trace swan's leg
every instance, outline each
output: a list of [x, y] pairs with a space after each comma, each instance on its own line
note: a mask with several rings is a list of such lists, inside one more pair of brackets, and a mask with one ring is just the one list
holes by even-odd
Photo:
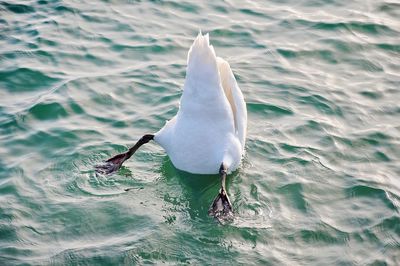
[[221, 190], [220, 188], [219, 193], [217, 196], [210, 207], [209, 211], [209, 215], [210, 215], [216, 218], [221, 222], [225, 220], [230, 219], [233, 217], [233, 213], [232, 206], [226, 191], [225, 185], [227, 173], [227, 167], [222, 163], [219, 170], [219, 173], [221, 177]]
[[123, 162], [127, 160], [135, 153], [138, 148], [144, 144], [148, 143], [149, 141], [154, 139], [154, 135], [150, 134], [147, 134], [142, 137], [135, 145], [130, 148], [127, 152], [119, 154], [107, 160], [106, 160], [104, 164], [95, 166], [96, 172], [103, 174], [110, 174], [116, 171], [122, 166]]

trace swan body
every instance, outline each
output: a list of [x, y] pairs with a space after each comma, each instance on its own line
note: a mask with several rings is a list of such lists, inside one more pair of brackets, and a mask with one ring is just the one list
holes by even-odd
[[247, 117], [246, 107], [243, 96], [238, 86], [235, 78], [228, 63], [221, 58], [216, 57], [214, 49], [209, 43], [209, 36], [199, 33], [191, 47], [188, 54], [186, 76], [179, 109], [175, 117], [166, 122], [165, 126], [154, 135], [154, 140], [165, 149], [175, 167], [181, 170], [197, 174], [219, 174], [220, 164], [224, 163], [229, 173], [239, 166], [244, 149], [246, 135]]
[[204, 35], [200, 32], [189, 50], [188, 56], [185, 82], [178, 112], [171, 120], [166, 122], [163, 128], [154, 134], [146, 134], [133, 146], [126, 152], [115, 156], [107, 160], [105, 164], [96, 166], [96, 171], [100, 173], [109, 174], [118, 170], [142, 145], [154, 140], [164, 148], [176, 168], [188, 172], [196, 174], [219, 174], [221, 178], [221, 187], [209, 210], [209, 214], [213, 216], [222, 222], [233, 217], [233, 210], [225, 186], [227, 173], [234, 171], [239, 165], [244, 151], [246, 133], [247, 117], [246, 104], [229, 65], [225, 60], [216, 57], [214, 49], [209, 43], [209, 34]]

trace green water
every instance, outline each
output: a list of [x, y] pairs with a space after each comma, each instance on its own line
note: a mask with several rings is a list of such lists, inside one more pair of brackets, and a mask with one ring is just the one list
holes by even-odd
[[[321, 0], [184, 2], [158, 1], [41, 1], [0, 1], [0, 265], [89, 265], [134, 264], [293, 265], [400, 265], [400, 3], [394, 0], [361, 1]], [[93, 166], [134, 144], [143, 134], [155, 132], [176, 113], [185, 74], [187, 52], [199, 29], [209, 33], [217, 54], [229, 61], [247, 102], [249, 121], [245, 157], [239, 170], [229, 176], [227, 187], [235, 210], [235, 221], [223, 227], [207, 215], [207, 210], [218, 190], [219, 176], [197, 176], [176, 170], [162, 149], [155, 144], [145, 145], [116, 175], [96, 177]]]

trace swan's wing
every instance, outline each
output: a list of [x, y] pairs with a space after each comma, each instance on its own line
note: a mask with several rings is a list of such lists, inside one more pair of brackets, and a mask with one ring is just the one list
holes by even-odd
[[221, 82], [225, 95], [228, 100], [231, 107], [235, 122], [235, 130], [243, 149], [244, 149], [247, 127], [247, 111], [246, 106], [243, 95], [238, 85], [228, 62], [218, 57], [217, 59]]

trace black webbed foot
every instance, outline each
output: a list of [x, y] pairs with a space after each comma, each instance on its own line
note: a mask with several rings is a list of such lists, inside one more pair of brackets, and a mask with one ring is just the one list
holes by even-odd
[[219, 172], [221, 179], [221, 188], [218, 195], [217, 195], [209, 209], [208, 213], [211, 217], [212, 216], [218, 220], [221, 224], [224, 224], [225, 222], [232, 221], [234, 216], [233, 215], [233, 210], [232, 205], [226, 192], [225, 185], [226, 178], [227, 174], [227, 168], [223, 162], [220, 167]]
[[233, 218], [233, 213], [232, 204], [231, 204], [228, 196], [225, 191], [225, 190], [221, 189], [219, 193], [213, 202], [209, 209], [208, 214], [213, 217], [217, 219], [220, 223], [225, 223], [223, 222], [231, 221]]
[[123, 163], [131, 157], [136, 151], [139, 147], [146, 143], [147, 143], [155, 137], [151, 134], [147, 134], [142, 137], [134, 146], [130, 148], [127, 152], [116, 155], [113, 157], [109, 159], [102, 164], [98, 165], [95, 166], [95, 171], [100, 174], [110, 174], [115, 172], [121, 167]]
[[126, 159], [126, 153], [122, 153], [124, 154], [119, 154], [109, 159], [102, 164], [98, 165], [95, 166], [95, 171], [100, 174], [111, 174], [119, 170], [119, 169], [122, 165], [122, 164]]

